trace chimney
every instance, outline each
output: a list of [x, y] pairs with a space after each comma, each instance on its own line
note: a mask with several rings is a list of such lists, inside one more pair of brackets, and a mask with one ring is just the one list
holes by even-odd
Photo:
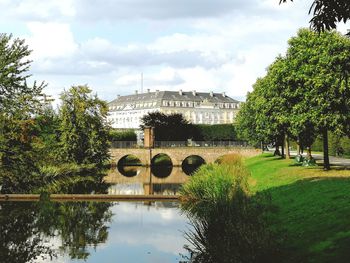
[[150, 93], [150, 89], [147, 89], [147, 93]]
[[119, 93], [117, 96], [118, 100], [120, 97]]
[[222, 92], [222, 96], [225, 97], [226, 97], [226, 93], [224, 92]]
[[138, 90], [135, 90], [135, 94], [138, 94]]
[[183, 95], [183, 93], [181, 89], [179, 91], [179, 95]]
[[193, 96], [196, 96], [196, 90], [193, 90], [192, 92]]
[[210, 96], [213, 97], [214, 96], [213, 91], [210, 91]]

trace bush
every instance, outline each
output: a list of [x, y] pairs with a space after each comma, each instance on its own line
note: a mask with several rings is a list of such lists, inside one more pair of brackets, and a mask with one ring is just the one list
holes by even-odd
[[199, 141], [222, 141], [233, 140], [237, 140], [237, 136], [236, 134], [235, 127], [231, 124], [222, 124], [210, 125], [204, 124], [200, 124], [198, 125], [194, 125], [195, 132], [194, 134], [194, 138], [192, 139]]
[[218, 158], [216, 162], [219, 164], [236, 165], [242, 165], [243, 163], [243, 159], [241, 155], [239, 154], [227, 154]]
[[209, 164], [201, 166], [198, 170], [190, 179], [187, 183], [183, 185], [180, 191], [182, 206], [185, 210], [200, 217], [205, 215], [208, 211], [210, 214], [210, 205], [223, 207], [231, 203], [239, 195], [243, 196], [248, 195], [248, 187], [247, 183], [248, 171], [241, 165], [227, 165]]
[[250, 196], [247, 181], [249, 173], [242, 163], [241, 158], [234, 156], [229, 156], [230, 162], [223, 164], [211, 164], [202, 166], [180, 190], [181, 198], [181, 207], [185, 213], [189, 216], [192, 227], [191, 231], [184, 234], [190, 245], [184, 246], [190, 252], [190, 257], [184, 257], [190, 262], [210, 263], [223, 262], [233, 262], [237, 263], [244, 262], [279, 262], [275, 258], [277, 249], [272, 235], [267, 225], [266, 213], [269, 207], [269, 197], [265, 195]]
[[130, 129], [124, 130], [118, 130], [114, 129], [110, 131], [110, 140], [113, 141], [136, 141], [136, 135], [134, 131], [135, 130]]

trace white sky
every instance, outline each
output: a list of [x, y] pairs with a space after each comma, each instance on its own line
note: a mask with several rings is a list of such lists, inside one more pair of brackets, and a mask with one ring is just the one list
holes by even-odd
[[[144, 90], [189, 90], [222, 92], [239, 99], [243, 99], [257, 77], [265, 75], [265, 69], [277, 55], [286, 51], [288, 39], [295, 34], [300, 27], [307, 27], [311, 17], [307, 14], [312, 0], [296, 0], [292, 3], [279, 5], [279, 0], [90, 0], [0, 0], [0, 32], [11, 33], [16, 37], [25, 38], [32, 52], [32, 69], [33, 79], [46, 81], [48, 86], [45, 92], [57, 98], [61, 91], [73, 85], [87, 84], [102, 98], [109, 101], [114, 99], [118, 94], [123, 95], [129, 94], [140, 88], [141, 71], [144, 76]], [[340, 27], [345, 33], [345, 27]]]

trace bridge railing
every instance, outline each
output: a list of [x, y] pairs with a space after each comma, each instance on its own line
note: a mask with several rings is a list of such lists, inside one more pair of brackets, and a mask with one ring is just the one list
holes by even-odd
[[[155, 141], [155, 148], [181, 147], [248, 147], [247, 142], [243, 141]], [[142, 148], [142, 146], [137, 145], [137, 141], [113, 141], [111, 147], [114, 148]]]

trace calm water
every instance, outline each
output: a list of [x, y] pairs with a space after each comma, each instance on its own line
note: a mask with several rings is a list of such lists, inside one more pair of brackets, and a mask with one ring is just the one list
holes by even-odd
[[183, 247], [186, 243], [183, 232], [189, 228], [186, 217], [182, 215], [176, 202], [115, 202], [111, 203], [105, 202], [57, 202], [42, 201], [38, 202], [0, 202], [0, 262], [81, 262], [140, 262], [180, 262], [182, 258], [180, 254], [188, 254]]
[[[185, 262], [184, 256], [188, 256], [188, 251], [184, 247], [187, 243], [184, 233], [192, 229], [186, 216], [181, 213], [177, 202], [52, 202], [45, 199], [38, 202], [0, 202], [0, 262], [32, 263], [47, 262], [63, 263], [72, 262], [124, 262], [159, 262], [163, 263], [172, 262]], [[142, 194], [165, 195], [178, 195], [179, 188], [191, 177], [182, 171], [182, 167], [164, 166], [158, 167], [124, 166], [112, 169], [104, 179], [108, 186], [107, 193], [137, 195]], [[78, 189], [78, 193], [87, 191]]]
[[182, 184], [189, 180], [190, 176], [185, 173], [181, 167], [173, 166], [157, 167], [133, 166], [123, 166], [111, 170], [108, 175], [104, 178], [105, 182], [110, 183], [111, 185], [108, 190], [108, 194], [113, 194], [124, 195], [122, 194], [135, 195], [151, 194], [158, 195], [174, 195], [178, 194], [178, 191]]

